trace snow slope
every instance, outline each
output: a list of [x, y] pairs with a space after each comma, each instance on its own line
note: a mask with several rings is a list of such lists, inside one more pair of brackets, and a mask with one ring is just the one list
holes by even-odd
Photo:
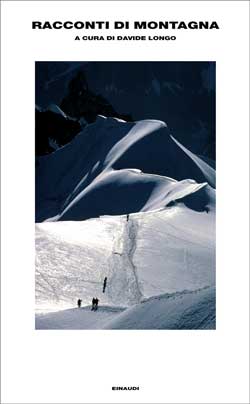
[[[193, 211], [183, 204], [162, 210], [146, 213], [137, 213], [130, 216], [128, 222], [126, 216], [105, 216], [98, 219], [92, 219], [80, 222], [49, 222], [36, 225], [36, 301], [38, 311], [47, 311], [60, 310], [66, 307], [74, 307], [78, 296], [82, 299], [84, 305], [89, 305], [93, 296], [99, 297], [101, 304], [120, 306], [129, 306], [137, 303], [146, 298], [161, 294], [187, 290], [195, 290], [215, 283], [215, 242], [213, 214]], [[102, 285], [105, 276], [109, 277], [106, 292], [102, 294]]]
[[[153, 203], [153, 198], [149, 199], [150, 210], [165, 206], [170, 202], [170, 198], [165, 198], [169, 178], [179, 181], [190, 179], [194, 182], [215, 186], [214, 169], [201, 159], [190, 152], [171, 137], [165, 123], [160, 121], [141, 121], [134, 123], [128, 123], [112, 118], [107, 118], [99, 116], [95, 123], [88, 125], [70, 143], [47, 156], [39, 157], [36, 172], [36, 221], [40, 222], [47, 219], [58, 220], [81, 220], [91, 217], [96, 217], [102, 214], [120, 214], [144, 210], [149, 196], [157, 190], [157, 203]], [[122, 198], [122, 194], [130, 192], [130, 188], [142, 199], [138, 201], [134, 198], [126, 203], [124, 198], [122, 207], [118, 208], [116, 200]], [[102, 198], [102, 206], [107, 205], [104, 211], [100, 211], [98, 205], [95, 212], [95, 204], [98, 204], [98, 198]], [[141, 177], [136, 173], [131, 173], [131, 168], [140, 170], [144, 173]], [[187, 194], [187, 182], [180, 193]], [[159, 199], [159, 191], [160, 186], [163, 192]], [[192, 186], [188, 188], [193, 192], [196, 187]], [[159, 176], [169, 177], [161, 180]], [[147, 173], [151, 173], [151, 178], [147, 177]], [[87, 205], [91, 207], [91, 211], [87, 210]], [[165, 187], [161, 186], [165, 180]]]
[[109, 329], [197, 329], [215, 329], [215, 288], [211, 287], [191, 292], [183, 291], [183, 292], [170, 295], [157, 296], [147, 300], [128, 309], [111, 320], [107, 322], [104, 328]]
[[103, 306], [99, 308], [96, 312], [91, 311], [91, 306], [86, 306], [81, 308], [68, 309], [50, 313], [40, 313], [36, 315], [36, 329], [101, 329], [105, 327], [109, 321], [114, 320], [123, 309], [109, 306]]
[[90, 306], [79, 309], [71, 309], [45, 314], [38, 314], [36, 320], [36, 328], [39, 329], [164, 329], [168, 330], [179, 329], [215, 329], [215, 289], [212, 287], [202, 289], [192, 292], [185, 291], [181, 293], [169, 294], [154, 297], [146, 300], [127, 309], [106, 306], [102, 306], [95, 312], [92, 311]]

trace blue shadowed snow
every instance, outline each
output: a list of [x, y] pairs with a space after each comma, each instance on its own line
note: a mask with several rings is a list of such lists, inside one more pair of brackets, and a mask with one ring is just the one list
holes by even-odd
[[[59, 149], [47, 156], [40, 157], [36, 173], [36, 220], [40, 222], [47, 219], [58, 220], [81, 220], [92, 217], [97, 217], [101, 214], [121, 214], [162, 208], [171, 202], [197, 190], [208, 182], [213, 188], [215, 175], [213, 168], [185, 148], [170, 136], [166, 124], [160, 121], [149, 120], [130, 123], [111, 118], [99, 117], [95, 123], [89, 125], [69, 144]], [[169, 193], [168, 182], [175, 181], [181, 181], [174, 186], [180, 190], [176, 193]], [[201, 210], [210, 203], [209, 198], [212, 191], [207, 192], [208, 198]], [[141, 175], [130, 170], [135, 169], [142, 171]]]

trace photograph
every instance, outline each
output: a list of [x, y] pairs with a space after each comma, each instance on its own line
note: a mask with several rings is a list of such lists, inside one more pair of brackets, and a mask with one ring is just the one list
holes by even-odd
[[35, 148], [34, 155], [35, 177], [35, 329], [40, 330], [216, 330], [216, 166], [216, 61], [35, 61]]

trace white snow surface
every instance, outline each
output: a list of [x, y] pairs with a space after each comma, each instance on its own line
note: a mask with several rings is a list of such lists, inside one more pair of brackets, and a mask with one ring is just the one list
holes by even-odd
[[71, 309], [45, 314], [38, 314], [36, 318], [36, 328], [39, 329], [169, 329], [167, 330], [176, 329], [186, 330], [201, 329], [215, 329], [215, 288], [211, 287], [198, 290], [193, 292], [185, 291], [181, 293], [169, 294], [154, 297], [146, 300], [127, 309], [117, 308], [119, 307], [102, 306], [95, 312], [92, 311], [90, 306], [77, 309]]
[[[195, 212], [182, 205], [151, 212], [131, 214], [127, 222], [127, 216], [106, 216], [79, 222], [67, 221], [42, 223], [36, 225], [36, 302], [38, 314], [54, 311], [60, 311], [60, 316], [42, 317], [44, 321], [38, 323], [41, 328], [50, 328], [52, 320], [56, 320], [56, 328], [64, 328], [67, 318], [64, 314], [70, 317], [70, 310], [62, 314], [61, 310], [75, 307], [77, 298], [81, 298], [86, 309], [84, 313], [90, 313], [88, 308], [93, 296], [98, 297], [100, 306], [108, 320], [116, 316], [119, 308], [128, 308], [135, 305], [142, 304], [143, 300], [156, 296], [186, 291], [193, 291], [215, 284], [215, 255], [213, 213]], [[92, 325], [92, 317], [87, 316], [97, 314], [92, 312], [86, 316], [86, 324], [81, 321], [80, 328], [106, 327], [106, 323]], [[106, 291], [102, 292], [103, 279], [106, 275], [108, 279]], [[78, 328], [76, 322], [70, 320], [66, 328]]]

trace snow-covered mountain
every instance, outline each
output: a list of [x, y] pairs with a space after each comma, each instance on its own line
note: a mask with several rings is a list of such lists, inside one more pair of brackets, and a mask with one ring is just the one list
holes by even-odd
[[171, 202], [188, 195], [205, 187], [195, 198], [188, 197], [188, 201], [195, 209], [202, 210], [211, 208], [211, 202], [214, 198], [215, 176], [215, 170], [204, 161], [186, 149], [170, 135], [166, 124], [160, 121], [141, 121], [134, 123], [125, 122], [112, 118], [107, 118], [99, 116], [95, 123], [88, 125], [69, 143], [55, 153], [37, 158], [36, 181], [36, 221], [42, 221], [46, 219], [55, 220], [81, 220], [106, 214], [120, 214], [157, 209], [165, 206]]
[[[99, 116], [95, 122], [85, 126], [79, 134], [69, 143], [50, 154], [37, 158], [36, 178], [36, 274], [37, 328], [204, 328], [215, 328], [215, 170], [209, 163], [192, 153], [171, 136], [165, 122], [150, 120], [131, 122]], [[92, 313], [88, 307], [93, 297], [98, 297], [100, 301], [100, 312]], [[78, 311], [73, 309], [77, 298], [82, 298], [84, 308]], [[102, 292], [103, 280], [106, 275], [108, 279], [106, 293]], [[48, 310], [56, 313], [44, 314]], [[96, 323], [92, 318], [96, 314]]]
[[[215, 159], [215, 62], [57, 62], [36, 62], [36, 103], [45, 109], [52, 102], [58, 104], [68, 115], [78, 118], [80, 113], [89, 117], [99, 115], [122, 117], [118, 114], [132, 115], [132, 120], [156, 119], [167, 122], [175, 137], [179, 139], [181, 143], [196, 153], [210, 158]], [[116, 113], [110, 114], [111, 110]]]

